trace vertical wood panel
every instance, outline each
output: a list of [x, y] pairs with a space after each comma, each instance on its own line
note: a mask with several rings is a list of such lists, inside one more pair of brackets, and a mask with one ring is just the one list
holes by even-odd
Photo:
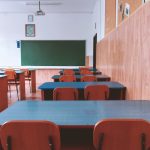
[[123, 84], [127, 87], [127, 99], [150, 99], [150, 63], [150, 52], [149, 48], [150, 40], [150, 10], [150, 3], [147, 3], [139, 9], [125, 21], [114, 31], [109, 34], [101, 41], [97, 44], [97, 68], [105, 74], [111, 76], [112, 80], [121, 82]]
[[106, 17], [105, 22], [105, 34], [106, 34], [113, 30], [116, 26], [116, 0], [105, 0], [105, 19]]

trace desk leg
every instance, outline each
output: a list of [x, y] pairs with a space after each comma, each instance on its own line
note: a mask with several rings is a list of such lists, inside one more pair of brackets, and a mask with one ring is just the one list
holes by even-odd
[[36, 93], [36, 70], [32, 70], [31, 73], [31, 83], [32, 89], [32, 93]]
[[24, 73], [20, 73], [22, 74], [19, 74], [20, 88], [20, 98], [21, 100], [25, 100], [25, 80]]
[[41, 90], [41, 96], [42, 100], [53, 100], [53, 90]]
[[44, 100], [45, 99], [44, 92], [45, 91], [41, 90], [41, 99]]
[[1, 111], [7, 108], [8, 106], [8, 96], [7, 98], [8, 86], [7, 77], [6, 76], [1, 78], [0, 79], [0, 86], [1, 84], [0, 89], [0, 111]]
[[126, 98], [126, 88], [124, 88], [122, 89], [121, 98], [125, 100]]

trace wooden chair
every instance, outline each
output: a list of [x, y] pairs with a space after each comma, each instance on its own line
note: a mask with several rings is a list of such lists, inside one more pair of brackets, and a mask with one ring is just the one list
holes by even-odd
[[89, 70], [85, 70], [87, 69], [83, 70], [80, 70], [80, 74], [83, 75], [93, 75], [93, 73]]
[[10, 92], [10, 98], [11, 96], [11, 85], [15, 85], [17, 93], [18, 101], [19, 99], [19, 92], [18, 85], [21, 83], [17, 80], [17, 76], [16, 73], [14, 69], [7, 69], [6, 68], [5, 73], [7, 76], [8, 83], [8, 87]]
[[61, 77], [60, 75], [59, 81], [62, 82], [75, 82], [76, 81], [76, 77], [73, 75], [62, 75]]
[[80, 72], [82, 70], [89, 70], [89, 68], [87, 67], [79, 67]]
[[30, 92], [31, 93], [32, 92], [31, 85], [31, 71], [30, 73], [29, 69], [20, 69], [24, 71], [25, 80], [29, 82]]
[[75, 74], [73, 70], [74, 69], [64, 69], [63, 71], [63, 75], [74, 75]]
[[97, 123], [94, 128], [93, 137], [93, 143], [96, 150], [150, 150], [150, 124], [146, 121], [139, 119], [107, 119]]
[[90, 75], [84, 75], [86, 76], [82, 76], [80, 80], [82, 81], [80, 82], [90, 82], [97, 81], [97, 80], [96, 76]]
[[104, 85], [89, 85], [85, 87], [84, 90], [84, 98], [87, 100], [107, 100], [109, 95], [109, 90], [108, 86]]
[[10, 121], [1, 126], [0, 135], [3, 150], [60, 150], [60, 136], [59, 129], [57, 125], [51, 122], [47, 121], [37, 121], [22, 120], [18, 121]]
[[68, 87], [61, 87], [59, 88], [55, 88], [53, 92], [53, 100], [78, 100], [78, 90], [76, 88]]

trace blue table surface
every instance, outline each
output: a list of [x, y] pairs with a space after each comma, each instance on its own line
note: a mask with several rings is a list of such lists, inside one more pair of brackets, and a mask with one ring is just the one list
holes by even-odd
[[[98, 78], [111, 78], [106, 75], [102, 74], [101, 74], [99, 75], [93, 75], [96, 76]], [[52, 75], [52, 79], [59, 79], [61, 75], [54, 75], [53, 77]], [[73, 75], [77, 78], [80, 78], [86, 75]], [[89, 76], [91, 75], [87, 75], [85, 76]]]
[[148, 121], [150, 121], [150, 101], [143, 100], [143, 101], [138, 100], [118, 101], [108, 101], [104, 100], [106, 101], [23, 101], [17, 102], [2, 112], [0, 114], [0, 124], [2, 124], [6, 122], [6, 121], [15, 120], [48, 120], [54, 122], [58, 125], [63, 126], [93, 126], [99, 121], [110, 118], [123, 118], [130, 119], [128, 118], [140, 119], [144, 119]]
[[85, 86], [90, 85], [100, 85], [98, 84], [102, 85], [106, 85], [110, 88], [120, 88], [118, 89], [126, 88], [126, 87], [118, 82], [113, 82], [107, 81], [109, 82], [105, 81], [100, 81], [102, 82], [46, 82], [39, 86], [38, 89], [45, 90], [53, 89], [57, 87], [72, 87], [80, 89], [83, 89]]

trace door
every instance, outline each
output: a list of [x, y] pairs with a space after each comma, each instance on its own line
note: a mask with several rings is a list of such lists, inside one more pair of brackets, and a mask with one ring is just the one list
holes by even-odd
[[96, 68], [96, 51], [97, 37], [97, 33], [96, 33], [93, 38], [93, 68], [97, 69]]

